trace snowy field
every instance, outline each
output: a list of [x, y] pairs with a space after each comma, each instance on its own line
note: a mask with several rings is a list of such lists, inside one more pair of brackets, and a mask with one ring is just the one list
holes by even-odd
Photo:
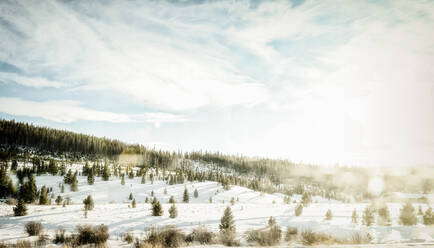
[[[376, 226], [368, 227], [351, 223], [352, 210], [356, 208], [360, 217], [366, 204], [346, 204], [336, 201], [313, 197], [313, 203], [309, 207], [305, 207], [301, 216], [294, 216], [294, 209], [296, 205], [292, 201], [300, 202], [301, 195], [294, 195], [289, 205], [283, 204], [283, 194], [262, 194], [243, 187], [233, 186], [230, 190], [226, 191], [215, 182], [203, 182], [169, 185], [162, 181], [155, 181], [153, 185], [148, 180], [146, 184], [141, 184], [141, 178], [125, 179], [125, 185], [121, 185], [119, 178], [113, 178], [109, 181], [102, 181], [97, 177], [94, 185], [87, 185], [86, 177], [79, 177], [79, 192], [69, 192], [69, 186], [65, 185], [65, 192], [61, 194], [59, 184], [63, 181], [63, 176], [36, 176], [38, 189], [43, 185], [53, 188], [54, 196], [60, 194], [64, 198], [69, 196], [74, 203], [65, 207], [54, 205], [46, 206], [28, 205], [28, 215], [21, 217], [13, 217], [13, 206], [0, 204], [0, 242], [10, 242], [28, 237], [24, 230], [24, 225], [30, 221], [42, 222], [46, 234], [53, 236], [55, 230], [62, 227], [71, 232], [79, 224], [105, 224], [109, 226], [110, 234], [110, 244], [114, 246], [121, 246], [120, 235], [125, 232], [130, 231], [138, 237], [144, 235], [146, 229], [153, 226], [175, 225], [186, 233], [199, 225], [203, 225], [216, 232], [224, 210], [232, 198], [238, 199], [232, 207], [238, 235], [241, 239], [246, 230], [252, 228], [257, 229], [265, 226], [270, 216], [275, 217], [278, 225], [284, 230], [288, 227], [297, 227], [300, 231], [309, 229], [315, 232], [323, 232], [340, 239], [350, 238], [356, 232], [369, 233], [374, 238], [373, 242], [385, 244], [410, 243], [416, 244], [421, 243], [434, 246], [434, 227], [420, 224], [410, 227], [398, 226], [398, 217], [401, 204], [388, 204], [392, 219], [392, 227]], [[151, 203], [145, 203], [146, 197], [151, 198], [152, 190], [165, 209], [162, 217], [151, 217]], [[82, 200], [91, 194], [95, 202], [95, 209], [88, 212], [88, 218], [84, 219], [84, 214]], [[177, 203], [178, 215], [176, 219], [169, 218], [168, 209], [171, 205], [166, 203], [173, 194]], [[182, 203], [182, 197], [185, 186], [190, 191], [190, 203]], [[131, 192], [138, 203], [136, 208], [130, 208], [131, 201], [127, 199]], [[334, 217], [329, 221], [323, 220], [327, 209], [332, 209]], [[193, 197], [194, 188], [200, 193], [198, 198]], [[427, 205], [422, 205], [423, 210], [427, 209]], [[208, 202], [211, 196], [214, 203]], [[168, 194], [163, 194], [166, 188]]]

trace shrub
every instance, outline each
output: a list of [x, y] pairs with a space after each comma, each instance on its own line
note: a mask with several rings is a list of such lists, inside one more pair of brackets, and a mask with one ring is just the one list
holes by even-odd
[[300, 216], [302, 213], [303, 209], [303, 205], [301, 204], [297, 205], [297, 206], [294, 211], [295, 211], [295, 216]]
[[21, 248], [32, 248], [32, 245], [30, 241], [24, 240], [18, 240], [14, 246], [12, 247]]
[[31, 236], [36, 236], [42, 233], [43, 227], [41, 223], [40, 222], [36, 222], [30, 221], [32, 222], [28, 222], [25, 226], [25, 231]]
[[325, 218], [326, 220], [330, 220], [334, 217], [333, 216], [332, 212], [329, 208], [326, 213]]
[[158, 228], [154, 227], [149, 230], [146, 237], [145, 242], [150, 244], [154, 247], [159, 245], [162, 247], [169, 247], [171, 248], [178, 247], [184, 244], [185, 236], [181, 231], [172, 226], [168, 226], [166, 227]]
[[222, 230], [224, 231], [220, 231], [220, 236], [219, 234], [220, 241], [223, 245], [230, 246], [240, 246], [240, 242], [239, 241], [235, 239], [235, 232], [234, 232], [227, 230]]
[[295, 227], [287, 227], [287, 229], [285, 235], [285, 241], [289, 241], [293, 240], [296, 236], [298, 232], [297, 228]]
[[281, 229], [276, 225], [274, 225], [265, 230], [251, 230], [247, 231], [247, 235], [246, 240], [249, 242], [254, 242], [261, 246], [273, 246], [279, 244], [281, 237]]
[[129, 244], [133, 243], [134, 239], [134, 235], [130, 232], [125, 232], [127, 233], [123, 233], [121, 236], [123, 241], [128, 243]]
[[374, 211], [371, 207], [367, 206], [366, 207], [363, 213], [362, 218], [363, 225], [370, 226], [374, 223]]
[[301, 240], [304, 245], [308, 245], [325, 244], [331, 244], [335, 242], [335, 240], [330, 236], [326, 234], [322, 233], [317, 233], [310, 231], [312, 230], [306, 230], [308, 231], [303, 231], [301, 234]]
[[132, 208], [136, 208], [136, 201], [137, 200], [133, 199], [132, 204]]
[[368, 233], [364, 235], [360, 233], [356, 232], [358, 233], [354, 233], [351, 238], [351, 243], [354, 244], [367, 244], [371, 242], [372, 240], [372, 238], [369, 233]]
[[61, 243], [65, 243], [65, 229], [61, 228], [55, 231], [55, 237], [53, 241], [53, 243], [57, 244]]
[[63, 200], [62, 196], [58, 195], [55, 201], [57, 205], [61, 205], [63, 201]]
[[18, 201], [14, 198], [10, 197], [8, 197], [6, 201], [6, 204], [9, 205], [17, 205]]
[[358, 215], [356, 209], [354, 209], [352, 213], [352, 223], [357, 224], [358, 222]]
[[77, 240], [76, 240], [78, 245], [93, 244], [94, 244], [98, 245], [103, 244], [108, 240], [109, 236], [108, 231], [108, 227], [105, 225], [94, 226], [88, 225], [78, 225], [76, 228], [78, 233]]
[[378, 209], [378, 214], [379, 218], [378, 223], [381, 225], [389, 226], [391, 225], [391, 221], [390, 214], [389, 210], [386, 204], [382, 206]]
[[201, 244], [213, 244], [215, 241], [216, 234], [211, 231], [209, 231], [206, 227], [202, 226], [199, 227], [194, 229], [193, 230], [186, 238], [186, 241], [191, 242], [196, 241], [200, 243]]

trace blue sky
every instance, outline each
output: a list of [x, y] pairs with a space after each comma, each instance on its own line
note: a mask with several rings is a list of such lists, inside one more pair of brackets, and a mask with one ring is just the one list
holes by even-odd
[[281, 158], [318, 164], [379, 165], [411, 165], [434, 164], [434, 1], [428, 1], [141, 1], [0, 1], [0, 117], [101, 136], [173, 150], [209, 150], [235, 154]]

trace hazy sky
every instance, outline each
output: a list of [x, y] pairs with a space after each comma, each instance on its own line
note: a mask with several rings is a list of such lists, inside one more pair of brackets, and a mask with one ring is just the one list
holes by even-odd
[[227, 153], [286, 158], [291, 160], [325, 164], [388, 165], [434, 164], [434, 1], [351, 1], [345, 0], [295, 1], [32, 1], [4, 1], [0, 2], [0, 117], [102, 136], [169, 149], [221, 151]]

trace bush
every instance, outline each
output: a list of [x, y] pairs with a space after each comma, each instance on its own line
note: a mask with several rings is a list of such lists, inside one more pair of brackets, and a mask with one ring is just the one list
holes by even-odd
[[20, 240], [18, 241], [17, 241], [15, 245], [12, 247], [21, 248], [31, 248], [32, 246], [31, 242], [26, 240]]
[[36, 236], [42, 233], [43, 227], [41, 223], [40, 222], [36, 222], [30, 221], [32, 222], [28, 222], [25, 226], [25, 231], [31, 236]]
[[423, 216], [423, 220], [425, 225], [433, 225], [434, 223], [434, 215], [432, 211], [432, 207], [428, 208]]
[[17, 205], [18, 201], [14, 198], [10, 197], [8, 197], [6, 201], [6, 204], [9, 205]]
[[276, 225], [274, 225], [269, 228], [265, 230], [253, 230], [247, 231], [247, 235], [246, 240], [249, 242], [254, 242], [261, 246], [273, 246], [279, 244], [281, 237], [281, 229]]
[[92, 244], [100, 245], [98, 244], [103, 244], [108, 240], [109, 236], [108, 231], [108, 227], [105, 225], [94, 226], [88, 225], [78, 225], [76, 228], [78, 233], [77, 240], [77, 244], [79, 245]]
[[229, 230], [224, 230], [220, 231], [220, 236], [219, 234], [220, 241], [223, 245], [230, 246], [240, 246], [240, 242], [239, 241], [235, 239], [235, 232], [233, 232]]
[[215, 243], [215, 240], [216, 234], [211, 231], [209, 231], [206, 227], [202, 226], [199, 227], [194, 229], [193, 230], [187, 237], [186, 240], [188, 242], [198, 241], [200, 244], [211, 244]]
[[61, 228], [55, 231], [55, 237], [53, 241], [53, 243], [57, 244], [61, 243], [65, 243], [65, 229]]
[[329, 208], [326, 213], [325, 218], [326, 220], [330, 220], [334, 217], [333, 216], [332, 212]]
[[287, 229], [285, 235], [285, 241], [290, 241], [294, 239], [297, 235], [298, 231], [296, 227], [287, 227]]
[[367, 244], [371, 242], [372, 240], [372, 238], [368, 232], [366, 235], [364, 235], [360, 233], [354, 233], [351, 238], [351, 242], [349, 243], [356, 244]]
[[317, 233], [310, 231], [312, 230], [306, 230], [308, 231], [303, 231], [301, 234], [301, 240], [304, 245], [308, 245], [325, 244], [333, 244], [335, 241], [332, 237], [326, 234], [322, 233]]
[[362, 218], [363, 225], [370, 226], [374, 223], [374, 211], [370, 206], [366, 206], [366, 207], [363, 213]]
[[155, 247], [156, 246], [160, 245], [162, 247], [169, 247], [171, 248], [178, 247], [184, 244], [185, 236], [181, 231], [172, 226], [166, 226], [168, 227], [158, 228], [154, 227], [149, 230], [146, 237], [145, 242], [146, 243], [150, 244]]
[[127, 233], [123, 233], [121, 236], [123, 241], [128, 243], [129, 244], [133, 243], [134, 239], [134, 235], [130, 232], [125, 232]]

